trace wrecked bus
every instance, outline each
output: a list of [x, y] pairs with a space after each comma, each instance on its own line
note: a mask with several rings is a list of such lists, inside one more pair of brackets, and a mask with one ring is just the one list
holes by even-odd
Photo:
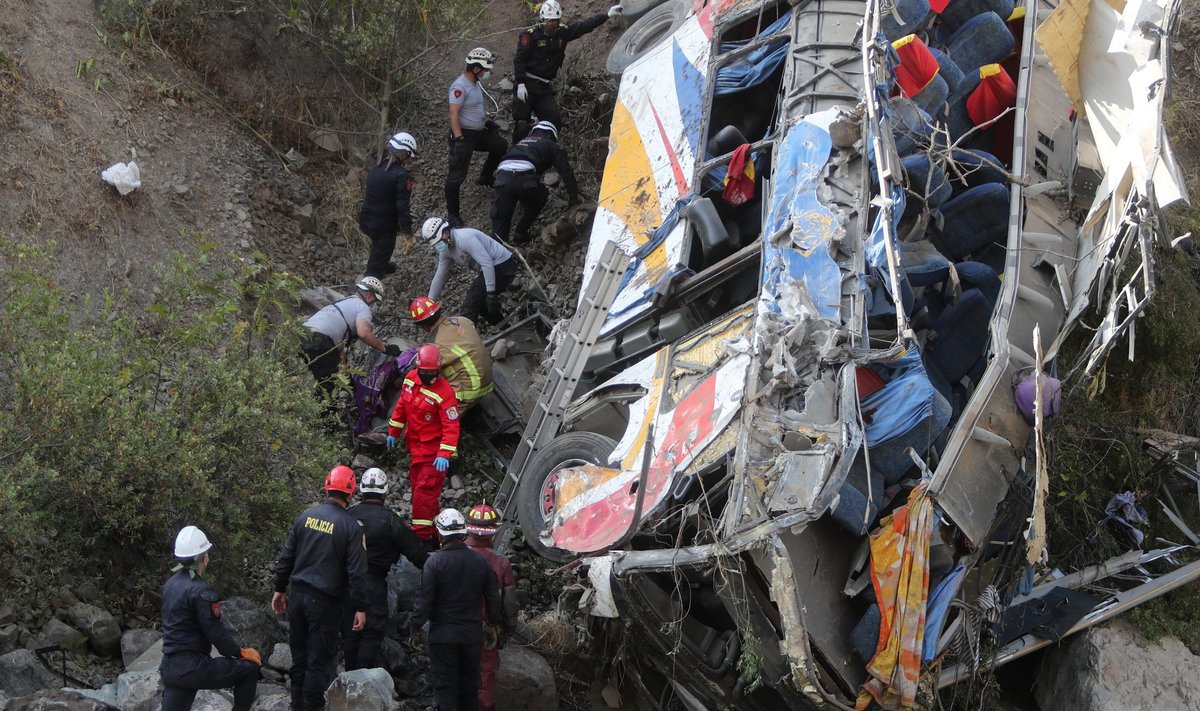
[[[1022, 607], [1052, 599], [1075, 611], [1050, 626], [1065, 635], [1196, 577], [1200, 568], [1176, 562], [1181, 547], [1133, 552], [1060, 577], [1044, 571], [1046, 478], [1040, 432], [1056, 396], [1051, 371], [1068, 384], [1090, 375], [1142, 310], [1154, 291], [1153, 241], [1165, 238], [1158, 210], [1185, 195], [1161, 122], [1174, 1], [1035, 0], [799, 0], [667, 0], [629, 27], [604, 174], [577, 313], [559, 329], [544, 384], [496, 501], [541, 556], [575, 565], [587, 587], [579, 603], [616, 654], [613, 690], [652, 708], [911, 706], [933, 660], [941, 662], [934, 686], [951, 684], [989, 663], [1001, 663], [1044, 645]], [[1102, 324], [1078, 363], [1057, 359], [1062, 342], [1089, 309], [1102, 314]], [[982, 660], [979, 641], [981, 625], [992, 624], [997, 654]], [[1024, 382], [1033, 402], [1018, 408], [1013, 389]]]

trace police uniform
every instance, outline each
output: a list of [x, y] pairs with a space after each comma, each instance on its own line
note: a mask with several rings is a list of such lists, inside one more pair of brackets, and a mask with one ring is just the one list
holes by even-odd
[[[254, 701], [258, 676], [258, 666], [251, 661], [240, 659], [241, 648], [232, 638], [221, 621], [221, 609], [217, 592], [196, 574], [182, 569], [167, 580], [162, 589], [163, 658], [159, 666], [164, 688], [162, 706], [163, 711], [185, 711], [190, 709], [198, 690], [234, 688], [233, 711], [248, 711]], [[215, 646], [222, 658], [210, 658], [210, 649]]]
[[355, 611], [366, 610], [367, 564], [363, 532], [359, 522], [337, 503], [330, 499], [305, 511], [295, 520], [278, 560], [275, 573], [275, 592], [288, 593], [289, 643], [293, 659], [291, 671], [292, 711], [316, 711], [324, 708], [324, 692], [334, 677], [341, 605], [344, 601]]
[[451, 385], [459, 402], [459, 414], [465, 413], [480, 398], [492, 392], [494, 388], [491, 356], [485, 348], [473, 322], [465, 316], [441, 316], [431, 331], [434, 344], [438, 346], [441, 357], [441, 373]]
[[456, 453], [460, 432], [458, 401], [451, 384], [440, 374], [428, 385], [421, 382], [415, 369], [405, 376], [399, 398], [392, 413], [388, 428], [388, 436], [399, 437], [403, 431], [405, 443], [410, 455], [410, 483], [412, 495], [412, 527], [417, 536], [424, 540], [432, 540], [435, 533], [433, 521], [439, 510], [439, 499], [446, 473], [437, 471], [433, 461], [439, 457], [450, 458]]
[[[468, 536], [466, 545], [484, 557], [497, 579], [503, 616], [503, 632], [506, 637], [515, 633], [519, 610], [519, 603], [513, 566], [508, 558], [493, 551], [490, 539]], [[481, 683], [478, 694], [479, 711], [495, 711], [495, 672], [499, 662], [500, 643], [498, 639], [496, 645], [489, 645], [486, 639], [481, 655]], [[487, 604], [485, 600], [481, 605], [481, 613], [486, 619], [487, 611]]]
[[454, 540], [431, 555], [423, 569], [413, 620], [414, 629], [430, 623], [428, 642], [430, 667], [434, 688], [435, 706], [440, 709], [476, 709], [480, 677], [480, 654], [484, 638], [481, 599], [488, 623], [498, 626], [503, 622], [498, 585], [495, 574], [484, 557], [466, 546], [461, 540]]
[[368, 173], [364, 197], [359, 216], [359, 227], [371, 239], [371, 245], [365, 275], [381, 278], [389, 273], [389, 262], [394, 251], [398, 231], [408, 235], [412, 235], [412, 222], [410, 204], [414, 183], [405, 166], [389, 154]]
[[552, 166], [558, 170], [566, 187], [570, 205], [578, 202], [578, 185], [566, 153], [553, 137], [535, 134], [523, 138], [507, 152], [498, 166], [494, 181], [494, 194], [490, 212], [494, 235], [507, 243], [510, 238], [510, 226], [517, 203], [523, 206], [523, 214], [517, 226], [514, 244], [526, 244], [530, 239], [530, 230], [547, 201], [549, 193], [539, 177]]
[[[362, 525], [367, 547], [367, 570], [366, 627], [360, 632], [348, 631], [345, 640], [345, 666], [347, 671], [362, 668], [373, 668], [386, 632], [389, 616], [387, 575], [402, 554], [416, 567], [422, 568], [428, 555], [425, 548], [409, 526], [393, 511], [385, 506], [382, 498], [368, 498], [346, 510]], [[344, 629], [349, 630], [354, 611], [347, 609], [344, 615]]]
[[594, 30], [608, 19], [607, 13], [601, 13], [572, 25], [561, 23], [555, 32], [549, 34], [541, 23], [520, 34], [514, 60], [514, 81], [516, 85], [525, 84], [527, 92], [527, 101], [521, 101], [514, 90], [513, 109], [514, 126], [513, 143], [517, 142], [529, 133], [531, 115], [535, 113], [539, 120], [550, 121], [561, 130], [561, 117], [556, 103], [552, 83], [565, 58], [565, 48], [568, 43]]

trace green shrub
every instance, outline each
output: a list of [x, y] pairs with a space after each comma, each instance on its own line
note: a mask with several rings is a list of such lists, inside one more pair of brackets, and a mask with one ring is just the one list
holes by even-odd
[[99, 579], [112, 594], [156, 588], [169, 566], [174, 533], [185, 524], [198, 524], [214, 541], [213, 570], [224, 593], [250, 589], [250, 574], [261, 573], [280, 547], [287, 526], [339, 455], [322, 426], [308, 371], [294, 358], [297, 328], [281, 318], [294, 298], [294, 279], [253, 261], [216, 266], [204, 255], [163, 266], [153, 295], [108, 292], [100, 305], [86, 300], [74, 305], [44, 275], [54, 273], [47, 250], [0, 240], [0, 508], [6, 524], [0, 529], [0, 554], [14, 557], [0, 565], [35, 592], [62, 580]]

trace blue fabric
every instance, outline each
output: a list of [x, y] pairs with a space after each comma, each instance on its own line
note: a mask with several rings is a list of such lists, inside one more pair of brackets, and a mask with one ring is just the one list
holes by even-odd
[[934, 14], [930, 8], [928, 0], [896, 0], [894, 11], [883, 10], [880, 14], [880, 29], [889, 42], [913, 33], [922, 27]]
[[961, 283], [965, 289], [975, 288], [981, 291], [992, 309], [996, 304], [1001, 286], [1000, 280], [996, 271], [989, 266], [978, 262], [960, 262], [955, 265]]
[[[953, 153], [953, 158], [965, 180], [965, 187], [969, 188], [990, 183], [1005, 183], [1007, 179], [1006, 175], [999, 166], [1004, 165], [997, 157], [990, 153], [980, 150], [971, 150], [955, 149]], [[958, 173], [954, 173], [950, 178], [956, 187], [964, 186], [964, 182], [958, 178]]]
[[926, 620], [923, 640], [922, 661], [931, 661], [936, 654], [938, 639], [942, 632], [949, 606], [958, 590], [961, 580], [965, 577], [966, 567], [965, 563], [960, 563], [949, 572], [938, 584], [929, 596], [926, 606]]
[[1014, 8], [1014, 0], [952, 0], [939, 16], [943, 30], [952, 33], [960, 28], [975, 16], [988, 11], [992, 11], [1005, 20], [1011, 15]]
[[1010, 191], [1006, 185], [998, 183], [989, 183], [970, 189], [941, 206], [940, 210], [943, 220], [942, 232], [934, 238], [934, 242], [942, 253], [957, 261], [973, 254], [978, 254], [992, 244], [1003, 244], [1007, 236], [1010, 200]]
[[907, 184], [907, 205], [902, 218], [907, 219], [917, 216], [924, 207], [938, 208], [951, 198], [952, 188], [940, 163], [933, 163], [927, 154], [916, 154], [906, 157], [901, 161]]
[[892, 364], [874, 366], [887, 380], [890, 371], [890, 378], [884, 387], [861, 401], [861, 407], [865, 418], [869, 417], [865, 431], [867, 445], [873, 447], [913, 430], [923, 421], [932, 417], [934, 409], [934, 398], [940, 398], [931, 384], [924, 368], [919, 350], [912, 344], [904, 355]]
[[898, 245], [901, 267], [904, 271], [907, 279], [913, 287], [920, 287], [943, 283], [949, 275], [950, 262], [945, 256], [941, 254], [929, 240], [922, 240], [917, 242], [903, 242]]
[[912, 100], [924, 111], [932, 115], [940, 114], [945, 106], [949, 93], [949, 88], [945, 80], [941, 77], [939, 72]]
[[[782, 36], [779, 40], [763, 45], [744, 57], [722, 67], [718, 70], [715, 85], [715, 96], [723, 96], [736, 93], [763, 83], [778, 70], [787, 54], [790, 43], [789, 38]], [[790, 24], [791, 15], [790, 10], [763, 30], [757, 37], [768, 37], [784, 29]], [[746, 41], [721, 43], [721, 54], [745, 45]]]
[[1004, 19], [994, 12], [985, 12], [972, 18], [954, 33], [947, 43], [946, 52], [968, 78], [973, 74], [978, 75], [978, 69], [984, 65], [1001, 62], [1015, 50], [1015, 40]]
[[954, 96], [957, 89], [962, 83], [964, 79], [964, 75], [961, 68], [943, 52], [930, 46], [929, 51], [939, 64], [939, 74], [947, 84], [950, 91], [950, 96]]
[[[900, 157], [907, 156], [920, 147], [929, 145], [932, 131], [931, 117], [910, 99], [903, 97], [894, 97], [888, 104], [888, 114], [891, 120], [891, 127], [897, 152]], [[868, 141], [868, 157], [873, 162], [873, 146]]]
[[992, 307], [980, 290], [971, 289], [964, 292], [940, 314], [931, 328], [938, 336], [926, 342], [926, 355], [930, 370], [937, 370], [949, 385], [960, 382], [987, 349]]

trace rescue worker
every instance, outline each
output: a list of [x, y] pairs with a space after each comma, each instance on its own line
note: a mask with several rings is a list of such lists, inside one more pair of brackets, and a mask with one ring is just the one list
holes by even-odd
[[387, 474], [379, 468], [370, 468], [363, 473], [359, 490], [362, 500], [347, 510], [362, 526], [367, 549], [366, 627], [360, 632], [352, 631], [350, 615], [345, 615], [344, 636], [345, 669], [374, 668], [387, 628], [389, 617], [387, 575], [402, 554], [418, 569], [423, 566], [427, 557], [425, 547], [399, 515], [385, 505], [388, 489]]
[[[202, 578], [209, 562], [210, 541], [199, 528], [189, 525], [180, 530], [175, 539], [174, 554], [179, 563], [161, 590], [162, 606], [162, 656], [160, 671], [163, 687], [162, 711], [185, 711], [190, 710], [198, 690], [234, 688], [233, 711], [249, 711], [255, 698], [261, 657], [255, 649], [238, 646], [222, 623], [219, 596]], [[209, 657], [214, 645], [222, 657]]]
[[341, 607], [345, 602], [353, 612], [352, 631], [364, 630], [366, 618], [367, 565], [363, 532], [357, 520], [345, 511], [357, 485], [354, 471], [349, 466], [339, 465], [331, 469], [323, 486], [328, 499], [302, 512], [292, 526], [276, 565], [272, 608], [277, 615], [288, 614], [289, 640], [293, 661], [291, 669], [291, 698], [293, 711], [318, 711], [324, 708], [324, 694], [336, 673], [336, 657]]
[[302, 353], [310, 370], [317, 382], [319, 396], [323, 391], [326, 399], [332, 397], [334, 386], [333, 376], [337, 373], [343, 351], [357, 338], [376, 350], [394, 357], [402, 352], [398, 345], [385, 343], [375, 336], [372, 323], [372, 307], [383, 302], [384, 290], [382, 282], [374, 276], [365, 276], [355, 284], [356, 293], [322, 308], [305, 321], [304, 325], [311, 333], [301, 344]]
[[494, 235], [503, 242], [510, 242], [510, 229], [514, 212], [518, 202], [524, 209], [511, 244], [522, 245], [530, 241], [530, 230], [547, 202], [549, 192], [541, 180], [542, 173], [554, 166], [560, 174], [567, 190], [569, 205], [576, 205], [579, 201], [577, 182], [566, 153], [557, 142], [558, 134], [556, 126], [548, 121], [539, 121], [528, 136], [516, 143], [504, 156], [495, 173], [494, 192], [490, 213]]
[[487, 152], [488, 156], [477, 182], [481, 186], [491, 187], [493, 173], [507, 147], [507, 142], [498, 134], [498, 126], [487, 118], [484, 98], [486, 93], [481, 82], [487, 79], [496, 59], [491, 51], [483, 47], [476, 47], [467, 54], [465, 71], [449, 86], [449, 120], [450, 126], [448, 171], [445, 184], [448, 218], [456, 227], [463, 224], [460, 214], [460, 188], [468, 174], [473, 153], [479, 151]]
[[573, 25], [561, 24], [562, 8], [559, 0], [543, 0], [538, 13], [540, 22], [520, 34], [514, 59], [514, 84], [513, 117], [514, 121], [513, 144], [519, 141], [529, 133], [531, 116], [535, 114], [539, 120], [549, 121], [556, 126], [562, 126], [562, 119], [556, 102], [552, 83], [564, 61], [566, 45], [571, 41], [591, 32], [610, 18], [620, 16], [624, 10], [620, 4], [611, 6], [608, 11], [597, 14]]
[[413, 369], [405, 376], [398, 399], [388, 424], [386, 448], [392, 450], [402, 432], [410, 457], [409, 475], [412, 498], [412, 529], [425, 542], [434, 541], [433, 519], [439, 509], [439, 499], [451, 457], [456, 453], [460, 432], [458, 402], [453, 389], [447, 380], [440, 375], [440, 355], [436, 344], [425, 344], [418, 349]]
[[451, 384], [458, 400], [460, 414], [465, 414], [477, 400], [493, 391], [492, 360], [484, 345], [473, 322], [464, 316], [448, 316], [442, 311], [441, 304], [425, 296], [412, 300], [410, 307], [410, 316], [415, 324], [431, 336], [441, 355], [441, 373]]
[[422, 237], [437, 253], [438, 265], [429, 288], [429, 298], [438, 300], [453, 262], [477, 271], [476, 277], [469, 289], [459, 312], [476, 324], [482, 312], [491, 324], [499, 323], [504, 317], [498, 293], [512, 283], [518, 271], [517, 263], [512, 254], [504, 245], [481, 231], [466, 227], [454, 228], [444, 219], [431, 217], [422, 225]]
[[[499, 651], [516, 630], [519, 610], [519, 602], [513, 568], [508, 558], [493, 551], [493, 539], [499, 527], [499, 515], [493, 507], [485, 503], [473, 506], [468, 512], [466, 519], [467, 540], [466, 545], [484, 557], [497, 578], [503, 617], [503, 627], [495, 627], [484, 622], [485, 639], [481, 657], [481, 684], [478, 697], [480, 711], [495, 711], [495, 674], [499, 661]], [[486, 603], [481, 603], [482, 613], [486, 616]]]
[[503, 620], [497, 579], [486, 559], [465, 545], [466, 523], [461, 513], [455, 509], [445, 509], [438, 514], [435, 521], [442, 545], [440, 550], [432, 554], [423, 569], [413, 620], [414, 628], [420, 629], [428, 622], [427, 645], [436, 708], [440, 711], [458, 711], [477, 708], [484, 620], [495, 626], [501, 625]]
[[386, 153], [367, 175], [364, 197], [359, 216], [359, 227], [370, 239], [371, 243], [365, 275], [380, 278], [396, 272], [397, 266], [392, 260], [398, 234], [404, 235], [406, 255], [412, 249], [413, 229], [410, 205], [414, 182], [406, 169], [417, 153], [416, 139], [408, 132], [399, 132], [389, 139]]

